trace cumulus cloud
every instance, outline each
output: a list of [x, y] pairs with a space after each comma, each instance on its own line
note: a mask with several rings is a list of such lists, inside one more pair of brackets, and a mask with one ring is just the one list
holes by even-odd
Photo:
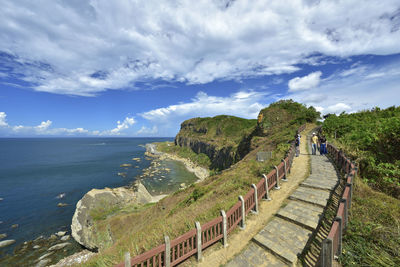
[[7, 127], [8, 125], [7, 121], [6, 120], [7, 114], [4, 112], [0, 112], [0, 127]]
[[331, 113], [340, 113], [344, 111], [348, 113], [371, 108], [378, 106], [383, 108], [395, 105], [399, 105], [400, 101], [399, 87], [400, 81], [400, 62], [394, 62], [382, 66], [360, 65], [355, 65], [348, 69], [342, 71], [336, 72], [326, 79], [318, 87], [303, 91], [298, 91], [290, 92], [283, 98], [291, 98], [299, 102], [316, 107], [324, 114]]
[[147, 136], [154, 135], [158, 133], [158, 127], [154, 125], [154, 126], [150, 128], [145, 126], [143, 126], [138, 130], [136, 134], [138, 135]]
[[[124, 121], [123, 122], [117, 121], [117, 127], [113, 129], [109, 132], [112, 135], [120, 135], [122, 131], [123, 131], [127, 129], [132, 126], [135, 122], [134, 118], [132, 117], [126, 117]], [[103, 133], [106, 134], [107, 132]]]
[[344, 103], [337, 103], [337, 104], [329, 106], [325, 109], [323, 109], [323, 112], [326, 113], [333, 113], [340, 114], [342, 112], [346, 112], [351, 110], [351, 107], [348, 105]]
[[168, 122], [172, 118], [186, 118], [200, 116], [200, 117], [220, 115], [221, 114], [227, 114], [247, 118], [255, 118], [258, 114], [259, 110], [264, 106], [257, 101], [261, 100], [268, 94], [263, 92], [247, 91], [239, 91], [227, 97], [222, 97], [212, 96], [200, 91], [192, 101], [187, 103], [182, 103], [152, 110], [139, 114], [144, 118], [151, 121], [156, 121], [158, 122], [163, 121]]
[[337, 58], [363, 54], [388, 55], [400, 52], [399, 5], [398, 0], [372, 0], [362, 4], [358, 1], [303, 1], [299, 0], [279, 1], [273, 4], [263, 0], [245, 1], [161, 1], [153, 0], [131, 1], [110, 1], [104, 0], [82, 1], [22, 1], [4, 0], [0, 12], [0, 54], [2, 65], [0, 71], [2, 77], [7, 76], [31, 83], [35, 90], [61, 94], [91, 96], [103, 91], [131, 87], [138, 81], [157, 80], [179, 81], [186, 83], [206, 83], [220, 79], [240, 79], [263, 75], [289, 73], [298, 70], [298, 62], [316, 65], [325, 64], [321, 58], [309, 56], [316, 53]]
[[209, 95], [200, 91], [190, 102], [177, 104], [152, 110], [139, 114], [143, 118], [157, 125], [159, 136], [174, 136], [179, 128], [181, 122], [187, 119], [195, 117], [209, 117], [223, 114], [236, 116], [246, 118], [256, 118], [259, 112], [265, 106], [266, 97], [269, 96], [267, 92], [245, 91], [240, 91], [232, 94], [226, 97], [220, 97]]
[[124, 131], [131, 127], [135, 122], [134, 118], [126, 117], [123, 122], [117, 121], [117, 127], [113, 129], [101, 131], [97, 130], [91, 131], [81, 127], [73, 128], [51, 128], [52, 122], [51, 120], [42, 121], [39, 125], [35, 126], [17, 125], [11, 125], [6, 121], [7, 114], [4, 112], [0, 112], [0, 136], [66, 136], [105, 136], [122, 135]]
[[320, 78], [322, 74], [322, 72], [321, 71], [317, 71], [309, 74], [307, 76], [301, 77], [296, 77], [292, 79], [288, 82], [289, 91], [292, 92], [314, 88], [318, 86], [320, 82]]

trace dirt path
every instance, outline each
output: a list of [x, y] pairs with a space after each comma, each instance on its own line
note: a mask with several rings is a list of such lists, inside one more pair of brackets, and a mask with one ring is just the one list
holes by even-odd
[[203, 258], [201, 262], [197, 262], [193, 258], [182, 264], [181, 266], [196, 266], [207, 267], [224, 265], [224, 264], [247, 246], [252, 237], [256, 235], [267, 223], [279, 209], [287, 198], [309, 174], [310, 164], [310, 159], [306, 147], [306, 134], [313, 129], [316, 125], [307, 125], [306, 129], [301, 133], [300, 156], [294, 158], [294, 160], [291, 172], [288, 176], [288, 182], [281, 182], [280, 184], [281, 190], [273, 190], [269, 193], [272, 199], [271, 201], [262, 201], [259, 205], [259, 214], [246, 217], [246, 228], [243, 230], [236, 230], [233, 234], [228, 236], [228, 248], [223, 248], [219, 243], [207, 249], [203, 253]]

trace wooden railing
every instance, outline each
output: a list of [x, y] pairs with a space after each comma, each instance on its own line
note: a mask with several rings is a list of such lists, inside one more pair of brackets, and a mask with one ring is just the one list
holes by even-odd
[[328, 153], [340, 171], [344, 172], [345, 185], [337, 210], [336, 216], [333, 221], [330, 231], [326, 239], [322, 243], [319, 265], [326, 267], [332, 267], [335, 258], [339, 257], [342, 252], [342, 237], [348, 223], [349, 218], [348, 214], [351, 206], [353, 184], [357, 171], [357, 167], [350, 159], [346, 157], [344, 153], [329, 143], [327, 146]]
[[[273, 188], [279, 188], [279, 180], [286, 180], [287, 176], [291, 169], [293, 160], [295, 153], [294, 142], [292, 142], [286, 157], [282, 162], [260, 180], [257, 185], [253, 184], [250, 190], [244, 197], [239, 196], [239, 201], [230, 208], [226, 213], [222, 211], [220, 216], [202, 225], [198, 222], [195, 222], [196, 229], [193, 229], [171, 241], [168, 236], [165, 236], [165, 243], [131, 259], [129, 252], [125, 253], [125, 261], [114, 266], [123, 267], [131, 266], [138, 267], [166, 267], [175, 266], [193, 255], [197, 253], [197, 259], [201, 259], [202, 250], [221, 240], [223, 241], [223, 245], [227, 246], [227, 235], [233, 231], [238, 225], [242, 228], [245, 228], [245, 217], [251, 211], [258, 213], [258, 204], [261, 199], [270, 200], [269, 191]], [[298, 131], [301, 132], [306, 128], [303, 124]]]

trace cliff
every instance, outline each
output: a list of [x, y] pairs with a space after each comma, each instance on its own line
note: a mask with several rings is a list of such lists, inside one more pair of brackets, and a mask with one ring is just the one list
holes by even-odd
[[209, 157], [211, 162], [210, 169], [217, 169], [221, 170], [229, 167], [243, 158], [250, 151], [250, 141], [256, 125], [256, 120], [249, 120], [232, 116], [222, 115], [210, 118], [195, 118], [184, 121], [181, 125], [181, 128], [175, 139], [175, 145], [189, 148], [197, 154], [203, 153]]
[[266, 138], [272, 140], [270, 148], [272, 151], [277, 144], [284, 142], [291, 139], [299, 125], [309, 122], [314, 122], [320, 114], [312, 107], [308, 107], [290, 100], [283, 100], [272, 104], [268, 107], [261, 110], [257, 120], [247, 119], [224, 115], [213, 117], [199, 118], [195, 118], [184, 121], [181, 125], [180, 130], [175, 139], [175, 145], [189, 148], [194, 152], [198, 154], [202, 153], [208, 156], [211, 162], [209, 168], [220, 170], [226, 169], [242, 159], [252, 150], [260, 145]]

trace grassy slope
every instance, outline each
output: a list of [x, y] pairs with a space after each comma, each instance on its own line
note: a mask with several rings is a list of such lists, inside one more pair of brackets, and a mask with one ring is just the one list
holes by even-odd
[[[233, 116], [220, 115], [214, 117], [196, 118], [190, 119], [182, 123], [182, 125], [193, 125], [196, 131], [188, 128], [182, 129], [181, 130], [178, 135], [199, 139], [199, 141], [205, 141], [216, 146], [217, 148], [230, 146], [235, 147], [239, 144], [243, 137], [251, 133], [256, 125], [257, 120], [251, 119], [245, 119]], [[201, 131], [206, 131], [205, 133]]]
[[352, 202], [351, 215], [348, 227], [344, 236], [343, 251], [340, 261], [344, 266], [400, 266], [400, 200], [373, 190], [360, 179], [356, 179], [355, 189]]
[[[288, 141], [293, 139], [294, 133], [304, 120], [297, 120], [303, 113], [303, 105], [298, 109], [298, 113], [275, 106], [261, 111], [265, 113], [264, 120], [273, 115], [274, 125], [269, 125], [261, 130], [268, 136], [257, 136], [252, 139], [251, 146], [252, 150], [240, 161], [226, 170], [182, 191], [178, 191], [155, 204], [140, 208], [134, 207], [128, 207], [114, 214], [110, 214], [106, 220], [96, 221], [98, 238], [107, 242], [103, 236], [103, 232], [111, 232], [114, 244], [102, 250], [100, 254], [89, 261], [83, 266], [109, 266], [122, 261], [124, 252], [130, 251], [132, 256], [142, 253], [164, 242], [164, 235], [168, 235], [171, 240], [193, 228], [195, 221], [206, 222], [220, 215], [220, 209], [228, 211], [237, 201], [238, 195], [245, 195], [249, 190], [251, 184], [260, 181], [262, 173], [268, 173], [285, 155], [290, 146]], [[268, 162], [256, 162], [256, 153], [260, 151], [270, 151], [273, 150], [273, 156]], [[242, 128], [252, 128], [247, 126]]]
[[[396, 188], [396, 176], [398, 184], [398, 172], [385, 172], [379, 173], [378, 164], [396, 168], [394, 163], [399, 160], [398, 148], [400, 125], [399, 120], [400, 108], [391, 107], [385, 110], [376, 109], [352, 114], [342, 114], [338, 116], [334, 115], [326, 119], [323, 125], [324, 132], [336, 146], [344, 150], [347, 155], [359, 162], [361, 169], [361, 177], [356, 179], [349, 224], [343, 239], [343, 253], [339, 260], [345, 266], [400, 266], [400, 200], [384, 193], [373, 190], [368, 184], [382, 191], [398, 196], [393, 189]], [[337, 139], [332, 138], [336, 135]]]

